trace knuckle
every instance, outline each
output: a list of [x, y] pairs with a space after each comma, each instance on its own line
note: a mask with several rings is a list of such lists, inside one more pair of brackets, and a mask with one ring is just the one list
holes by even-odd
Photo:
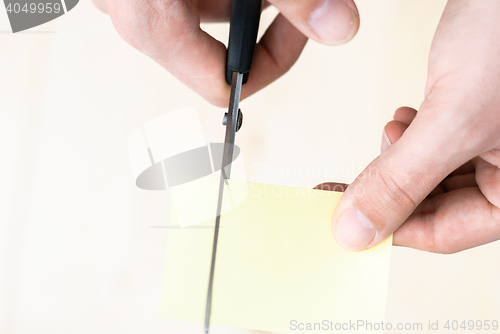
[[416, 208], [416, 203], [409, 194], [407, 190], [398, 183], [397, 178], [394, 177], [395, 174], [387, 170], [380, 169], [378, 173], [374, 176], [376, 180], [377, 191], [376, 195], [371, 197], [371, 206], [375, 208], [383, 217], [387, 216], [387, 212], [395, 212], [399, 213], [406, 212], [409, 214]]
[[418, 242], [423, 245], [423, 249], [432, 252], [437, 252], [438, 245], [442, 245], [442, 243], [437, 242], [436, 237], [437, 235], [435, 227], [436, 225], [436, 212], [437, 204], [435, 199], [431, 198], [423, 201], [420, 205], [420, 211], [419, 215], [422, 222], [422, 234], [417, 234], [418, 238]]
[[403, 187], [398, 184], [397, 179], [394, 178], [391, 173], [381, 173], [381, 181], [384, 186], [384, 190], [386, 191], [388, 196], [391, 200], [391, 202], [396, 204], [398, 208], [399, 207], [407, 207], [411, 206], [412, 208], [416, 208], [416, 203], [409, 194]]
[[108, 9], [114, 26], [119, 35], [129, 44], [135, 48], [143, 52], [154, 52], [156, 48], [170, 48], [175, 41], [181, 35], [188, 33], [191, 26], [185, 21], [189, 16], [189, 10], [185, 5], [183, 1], [175, 0], [167, 0], [158, 2], [150, 1], [142, 1], [132, 2], [122, 5], [115, 4]]

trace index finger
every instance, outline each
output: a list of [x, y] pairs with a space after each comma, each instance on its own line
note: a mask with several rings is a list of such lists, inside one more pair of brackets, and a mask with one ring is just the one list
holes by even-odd
[[[200, 28], [200, 8], [187, 1], [161, 0], [139, 0], [135, 1], [119, 0], [110, 1], [94, 0], [98, 7], [108, 12], [116, 29], [122, 38], [134, 47], [154, 60], [182, 82], [213, 104], [222, 107], [228, 104], [230, 88], [225, 81], [226, 48], [224, 44], [212, 37]], [[298, 58], [307, 40], [303, 34], [283, 16], [279, 14], [267, 30], [262, 39], [257, 45], [252, 69], [247, 83], [243, 86], [241, 95], [242, 99], [246, 98], [269, 84], [288, 71]]]

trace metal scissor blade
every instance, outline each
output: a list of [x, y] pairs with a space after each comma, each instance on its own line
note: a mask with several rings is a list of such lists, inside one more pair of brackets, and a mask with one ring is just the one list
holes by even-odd
[[221, 211], [224, 188], [224, 185], [230, 177], [231, 167], [233, 157], [235, 137], [237, 129], [239, 106], [241, 89], [243, 78], [243, 73], [233, 72], [232, 79], [229, 107], [227, 118], [225, 139], [221, 169], [221, 174], [219, 186], [219, 191], [216, 216], [212, 254], [208, 288], [206, 305], [205, 324], [205, 332], [208, 333], [211, 310], [211, 306], [213, 285], [215, 264], [217, 245]]

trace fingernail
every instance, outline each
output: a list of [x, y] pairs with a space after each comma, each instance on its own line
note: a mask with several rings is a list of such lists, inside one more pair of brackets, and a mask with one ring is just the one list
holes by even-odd
[[335, 238], [342, 247], [348, 250], [357, 250], [364, 249], [376, 236], [377, 232], [373, 225], [367, 217], [355, 207], [351, 207], [343, 213], [339, 220], [335, 233], [334, 231]]
[[325, 44], [336, 45], [345, 43], [353, 37], [357, 30], [358, 14], [342, 0], [324, 0], [320, 6], [314, 10], [309, 19], [309, 23], [314, 33], [320, 38], [321, 42]]
[[381, 153], [385, 151], [391, 144], [390, 140], [389, 140], [387, 135], [385, 129], [384, 129], [381, 142]]

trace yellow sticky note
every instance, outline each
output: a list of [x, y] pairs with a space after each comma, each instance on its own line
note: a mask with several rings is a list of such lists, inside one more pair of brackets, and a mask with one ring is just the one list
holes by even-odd
[[[214, 283], [211, 320], [212, 324], [283, 333], [332, 333], [337, 331], [362, 333], [377, 332], [375, 325], [384, 321], [388, 282], [392, 236], [373, 248], [360, 252], [347, 252], [336, 243], [331, 230], [332, 214], [343, 193], [290, 187], [230, 181], [230, 187], [248, 187], [248, 196], [241, 204], [221, 217]], [[167, 248], [160, 309], [160, 318], [203, 323], [204, 318], [214, 227], [214, 221], [181, 229], [172, 210], [167, 237]], [[196, 210], [197, 203], [192, 203], [192, 209]]]

